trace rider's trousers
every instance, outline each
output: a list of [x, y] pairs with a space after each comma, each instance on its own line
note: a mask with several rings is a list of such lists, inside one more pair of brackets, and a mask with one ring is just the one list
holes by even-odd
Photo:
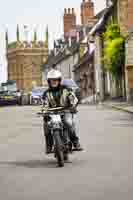
[[67, 113], [66, 113], [64, 117], [64, 123], [67, 127], [70, 133], [70, 139], [73, 144], [75, 144], [79, 143], [79, 142], [78, 133], [77, 135], [78, 131], [77, 124], [78, 126], [77, 119], [77, 114], [73, 113], [75, 114]]

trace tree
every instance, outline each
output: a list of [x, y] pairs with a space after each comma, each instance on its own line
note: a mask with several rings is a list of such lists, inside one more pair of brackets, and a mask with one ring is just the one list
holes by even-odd
[[106, 31], [104, 35], [105, 42], [104, 57], [105, 69], [110, 72], [113, 78], [116, 82], [117, 87], [122, 87], [122, 80], [123, 68], [125, 60], [125, 48], [124, 50], [125, 38], [121, 35], [120, 31], [120, 27], [117, 25], [119, 24], [112, 24], [108, 26]]

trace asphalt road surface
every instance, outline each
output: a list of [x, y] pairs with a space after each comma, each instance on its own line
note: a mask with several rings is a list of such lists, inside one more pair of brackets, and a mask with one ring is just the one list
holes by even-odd
[[44, 153], [44, 145], [42, 127], [42, 119], [37, 117], [36, 114], [39, 108], [35, 106], [33, 107], [0, 107], [0, 200], [69, 200], [133, 200], [133, 115], [122, 112], [100, 107], [88, 106], [79, 106], [80, 133], [81, 143], [85, 149], [85, 152], [73, 153], [70, 158], [71, 162], [66, 164], [64, 168], [56, 168], [56, 160], [51, 156], [46, 156]]

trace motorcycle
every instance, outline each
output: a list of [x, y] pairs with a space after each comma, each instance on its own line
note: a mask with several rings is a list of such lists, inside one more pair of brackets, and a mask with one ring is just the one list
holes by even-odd
[[57, 160], [58, 165], [59, 167], [63, 167], [66, 160], [67, 162], [69, 158], [69, 154], [72, 153], [72, 144], [70, 140], [69, 132], [67, 128], [64, 124], [63, 121], [64, 116], [66, 112], [70, 112], [69, 113], [72, 111], [65, 110], [61, 107], [57, 107], [59, 108], [53, 108], [45, 110], [42, 110], [42, 112], [37, 114], [41, 114], [43, 116], [43, 120], [47, 120], [48, 130], [49, 130], [49, 134], [51, 134], [53, 143], [53, 151], [54, 155]]

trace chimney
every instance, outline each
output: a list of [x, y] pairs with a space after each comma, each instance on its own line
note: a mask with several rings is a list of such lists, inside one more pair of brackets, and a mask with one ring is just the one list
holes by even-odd
[[82, 25], [87, 25], [90, 20], [94, 19], [94, 2], [93, 4], [92, 0], [85, 0], [87, 1], [83, 0], [81, 4], [81, 21]]
[[75, 12], [74, 8], [72, 8], [72, 14], [76, 13]]
[[67, 38], [69, 37], [69, 33], [71, 29], [73, 29], [76, 25], [76, 15], [73, 7], [71, 10], [70, 8], [66, 9], [65, 7], [64, 12], [64, 37]]
[[65, 7], [64, 12], [64, 14], [67, 14], [67, 9]]
[[68, 14], [71, 14], [71, 10], [72, 9], [68, 8]]

